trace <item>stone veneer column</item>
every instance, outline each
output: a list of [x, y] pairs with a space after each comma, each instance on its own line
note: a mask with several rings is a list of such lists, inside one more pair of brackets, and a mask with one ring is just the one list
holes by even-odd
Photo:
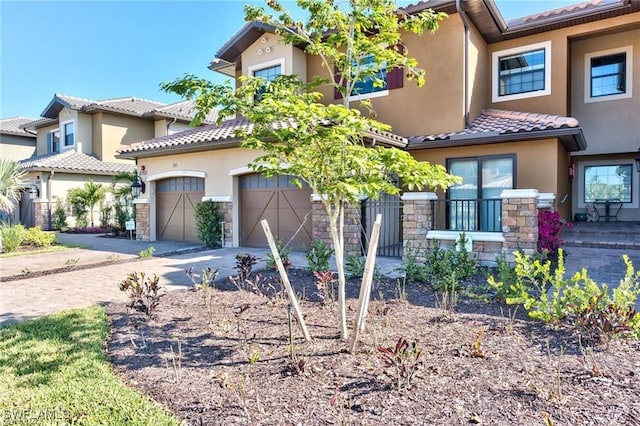
[[[349, 205], [345, 209], [344, 237], [345, 243], [345, 255], [349, 255], [353, 254], [358, 255], [362, 254], [361, 243], [361, 213], [360, 206]], [[319, 196], [314, 194], [312, 197], [312, 240], [325, 242], [328, 246], [333, 247], [333, 244], [330, 231], [330, 222], [324, 206], [320, 200]]]
[[403, 220], [402, 224], [403, 232], [403, 259], [405, 259], [407, 251], [415, 248], [427, 246], [426, 236], [432, 225], [432, 200], [437, 200], [437, 195], [432, 192], [409, 192], [404, 194], [400, 197], [403, 203]]
[[501, 193], [502, 203], [502, 220], [503, 234], [505, 239], [504, 248], [507, 252], [507, 255], [511, 255], [515, 250], [520, 250], [527, 254], [533, 254], [537, 251], [538, 231], [538, 191], [533, 189], [516, 189], [514, 190], [506, 190]]
[[150, 203], [146, 200], [134, 200], [134, 204], [136, 205], [136, 240], [145, 241], [150, 241]]
[[225, 201], [223, 202], [216, 202], [219, 206], [219, 211], [223, 214], [224, 228], [224, 247], [233, 247], [233, 203], [230, 201]]
[[45, 200], [36, 200], [33, 202], [34, 214], [34, 226], [39, 227], [43, 230], [52, 230], [52, 212], [50, 209], [49, 201]]

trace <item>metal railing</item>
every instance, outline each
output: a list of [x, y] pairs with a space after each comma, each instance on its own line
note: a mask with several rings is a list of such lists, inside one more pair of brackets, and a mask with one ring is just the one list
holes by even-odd
[[469, 231], [498, 232], [502, 231], [502, 199], [444, 199], [442, 200], [432, 200], [432, 218], [431, 229], [436, 230]]
[[398, 257], [402, 257], [403, 253], [403, 232], [402, 228], [403, 206], [402, 201], [396, 196], [386, 195], [377, 200], [365, 199], [361, 205], [362, 243], [363, 254], [366, 254], [369, 239], [375, 218], [378, 213], [382, 214], [382, 224], [379, 238], [377, 256]]

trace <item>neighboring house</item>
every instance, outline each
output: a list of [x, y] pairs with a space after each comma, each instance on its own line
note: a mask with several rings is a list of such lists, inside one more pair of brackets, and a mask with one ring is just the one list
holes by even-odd
[[[12, 118], [0, 119], [0, 158], [15, 161], [19, 161], [35, 155], [36, 149], [36, 135], [25, 130], [20, 126], [34, 120], [33, 118], [23, 117], [14, 117]], [[0, 210], [0, 222], [16, 223], [20, 220], [19, 215], [19, 209], [16, 208], [12, 213]]]
[[[446, 166], [450, 172], [464, 178], [462, 183], [441, 194], [404, 194], [405, 202], [414, 204], [403, 213], [391, 213], [396, 229], [406, 228], [390, 238], [388, 245], [400, 245], [409, 238], [453, 238], [465, 230], [475, 243], [485, 243], [495, 252], [495, 244], [513, 248], [537, 238], [535, 213], [539, 207], [553, 207], [568, 221], [594, 204], [600, 212], [624, 221], [640, 221], [639, 176], [634, 164], [640, 143], [640, 86], [640, 52], [640, 2], [621, 0], [596, 0], [505, 22], [492, 0], [434, 0], [409, 6], [403, 10], [411, 14], [430, 8], [450, 14], [435, 34], [407, 35], [402, 40], [410, 53], [427, 72], [427, 83], [421, 88], [404, 81], [402, 70], [381, 70], [387, 81], [386, 88], [363, 87], [351, 101], [370, 97], [379, 120], [391, 125], [396, 136], [387, 135], [383, 142], [408, 150], [415, 158]], [[192, 239], [192, 205], [203, 198], [220, 202], [227, 215], [225, 232], [230, 245], [265, 246], [258, 221], [269, 215], [273, 227], [283, 239], [300, 229], [297, 246], [307, 245], [312, 238], [323, 238], [322, 219], [312, 207], [308, 188], [291, 188], [287, 179], [267, 180], [250, 172], [247, 165], [257, 154], [240, 148], [232, 130], [249, 124], [240, 119], [142, 142], [122, 149], [119, 158], [135, 159], [146, 167], [149, 192], [139, 201], [139, 239]], [[299, 74], [304, 80], [318, 76], [333, 78], [317, 57], [307, 55], [299, 47], [282, 44], [272, 28], [262, 23], [248, 23], [219, 50], [208, 68], [231, 77], [252, 74], [269, 78], [279, 74]], [[321, 88], [326, 102], [338, 102], [339, 93]], [[423, 205], [415, 201], [428, 201], [420, 214], [406, 214]], [[307, 220], [313, 209], [312, 224]]]
[[14, 117], [12, 118], [0, 119], [0, 158], [9, 159], [15, 161], [23, 160], [36, 154], [36, 134], [27, 131], [21, 126], [35, 120], [34, 118], [22, 117]]
[[[88, 180], [110, 186], [113, 175], [122, 172], [132, 172], [136, 170], [135, 161], [115, 158], [118, 148], [129, 146], [146, 139], [169, 135], [187, 129], [194, 115], [193, 102], [185, 101], [170, 105], [133, 97], [118, 98], [99, 101], [64, 95], [56, 94], [41, 114], [42, 118], [24, 123], [20, 126], [24, 131], [36, 134], [36, 155], [21, 161], [21, 169], [28, 172], [27, 185], [37, 196], [23, 197], [21, 204], [21, 222], [28, 226], [39, 225], [46, 229], [52, 228], [52, 212], [58, 199], [65, 200], [70, 189], [83, 186]], [[215, 122], [215, 110], [205, 122]]]

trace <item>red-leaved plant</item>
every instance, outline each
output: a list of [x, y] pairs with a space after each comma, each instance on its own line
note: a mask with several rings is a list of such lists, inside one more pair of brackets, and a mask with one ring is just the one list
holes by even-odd
[[560, 214], [556, 211], [548, 210], [541, 210], [538, 214], [538, 241], [537, 248], [539, 253], [544, 253], [546, 252], [550, 254], [556, 253], [560, 247], [565, 242], [560, 237], [560, 233], [563, 225], [569, 228], [573, 227], [571, 223], [565, 222], [560, 218]]

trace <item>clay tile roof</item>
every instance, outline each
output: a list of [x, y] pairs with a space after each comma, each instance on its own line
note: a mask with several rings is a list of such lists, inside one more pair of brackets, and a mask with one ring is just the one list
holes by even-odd
[[578, 13], [599, 7], [607, 3], [614, 3], [614, 1], [608, 0], [592, 0], [585, 2], [566, 6], [530, 15], [509, 20], [508, 23], [509, 27], [525, 24], [533, 23], [539, 21], [562, 16], [574, 13]]
[[477, 137], [478, 138], [487, 137], [491, 138], [497, 135], [519, 134], [567, 128], [579, 128], [579, 122], [575, 118], [561, 116], [493, 109], [485, 109], [468, 127], [459, 132], [445, 133], [430, 135], [419, 136], [410, 138], [410, 145], [421, 142], [453, 140], [457, 139]]
[[[120, 157], [127, 158], [133, 158], [138, 154], [185, 149], [200, 148], [204, 145], [213, 148], [231, 143], [239, 142], [236, 136], [238, 130], [250, 132], [254, 126], [245, 118], [238, 118], [224, 121], [219, 124], [206, 125], [174, 134], [141, 142], [119, 150]], [[389, 132], [372, 131], [365, 135], [382, 143], [405, 147], [408, 141], [407, 139]], [[285, 128], [296, 125], [291, 121], [283, 120], [272, 124], [276, 128]]]
[[81, 173], [111, 175], [122, 172], [131, 172], [135, 170], [135, 165], [126, 163], [103, 162], [92, 156], [72, 150], [68, 150], [61, 153], [47, 154], [23, 160], [19, 162], [20, 168], [24, 170], [44, 170], [63, 171], [69, 173]]
[[95, 102], [95, 104], [87, 105], [82, 109], [89, 109], [93, 108], [98, 109], [106, 109], [120, 111], [136, 115], [141, 115], [153, 109], [165, 106], [166, 104], [149, 100], [133, 97], [126, 97], [122, 98], [110, 99]]
[[28, 132], [24, 130], [23, 126], [36, 120], [35, 118], [21, 117], [14, 117], [10, 118], [0, 119], [0, 134], [4, 134], [29, 137], [36, 139], [36, 135], [32, 133]]
[[250, 131], [252, 127], [248, 120], [243, 118], [224, 121], [218, 125], [214, 124], [206, 125], [171, 135], [149, 140], [124, 148], [119, 151], [120, 154], [135, 153], [163, 150], [190, 145], [191, 146], [202, 144], [212, 144], [222, 141], [227, 141], [235, 139], [236, 131], [241, 130]]
[[54, 94], [54, 99], [57, 98], [65, 103], [69, 105], [70, 108], [75, 109], [79, 109], [85, 106], [95, 103], [97, 101], [89, 99], [61, 94]]
[[[144, 116], [152, 115], [178, 119], [182, 120], [191, 121], [196, 114], [195, 101], [191, 100], [187, 100], [168, 105], [159, 107], [146, 112]], [[210, 123], [211, 124], [216, 122], [217, 116], [217, 111], [214, 107], [208, 114], [204, 122], [204, 124]]]

